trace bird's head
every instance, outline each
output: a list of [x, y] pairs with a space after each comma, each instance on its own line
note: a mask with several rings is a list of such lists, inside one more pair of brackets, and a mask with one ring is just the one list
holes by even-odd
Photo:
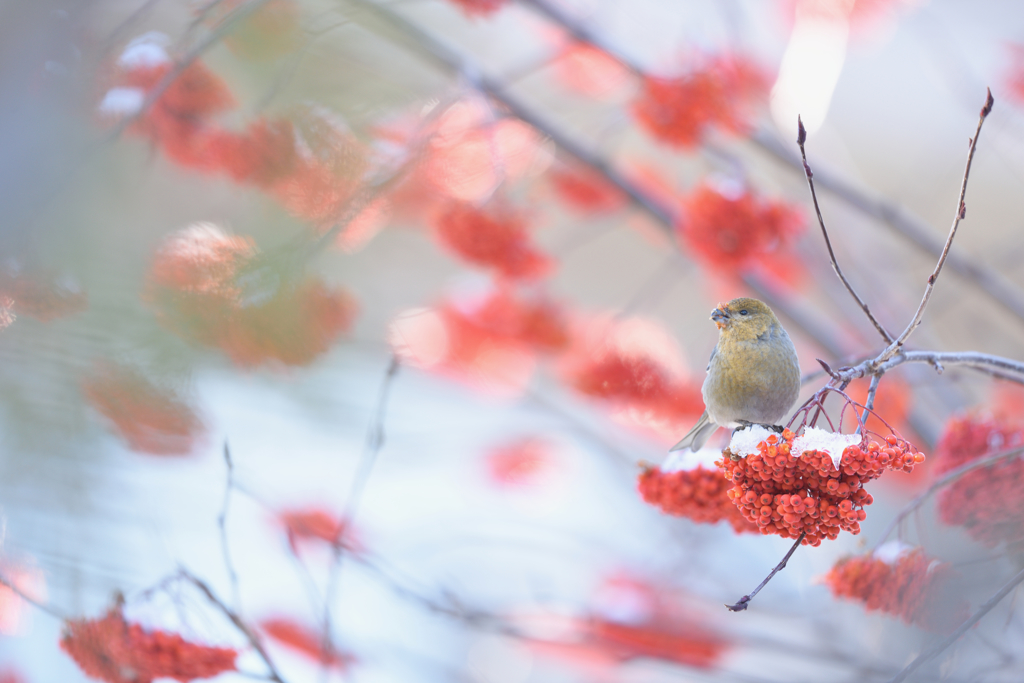
[[759, 300], [751, 298], [737, 298], [725, 304], [721, 304], [712, 312], [711, 317], [722, 334], [738, 340], [752, 340], [762, 335], [773, 327], [779, 325], [777, 318], [769, 306]]

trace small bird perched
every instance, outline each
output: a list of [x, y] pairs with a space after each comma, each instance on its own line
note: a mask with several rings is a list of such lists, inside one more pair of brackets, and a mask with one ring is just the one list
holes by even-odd
[[719, 330], [719, 340], [711, 356], [702, 390], [706, 409], [696, 425], [671, 450], [680, 450], [688, 447], [693, 451], [699, 450], [719, 426], [734, 428], [757, 424], [772, 426], [782, 420], [797, 399], [800, 388], [800, 372], [795, 346], [769, 306], [754, 298], [738, 298], [720, 305], [710, 315]]

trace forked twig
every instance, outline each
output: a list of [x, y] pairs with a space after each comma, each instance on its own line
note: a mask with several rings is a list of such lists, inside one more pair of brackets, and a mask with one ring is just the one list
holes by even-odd
[[252, 647], [263, 661], [268, 670], [269, 680], [279, 683], [284, 683], [284, 681], [264, 648], [258, 635], [244, 620], [238, 613], [222, 601], [203, 580], [183, 568], [179, 570], [179, 575], [184, 579], [195, 586], [208, 600], [212, 604], [244, 635]]
[[806, 131], [801, 119], [798, 115], [798, 134], [797, 143], [799, 147], [805, 176], [808, 184], [817, 219], [823, 235], [833, 269], [842, 282], [849, 293], [856, 301], [872, 324], [887, 343], [893, 343], [893, 337], [872, 314], [866, 302], [861, 298], [843, 273], [837, 261], [821, 212], [813, 181], [813, 174], [808, 164], [805, 149]]
[[966, 215], [965, 195], [974, 154], [983, 124], [992, 109], [994, 102], [991, 91], [987, 90], [986, 101], [981, 110], [975, 134], [970, 141], [969, 150], [962, 181], [955, 216], [940, 256], [932, 273], [928, 278], [923, 296], [915, 315], [905, 330], [881, 353], [876, 362], [881, 363], [888, 360], [898, 353], [909, 336], [921, 323], [925, 309], [930, 299], [935, 284], [949, 253], [951, 246], [959, 225]]
[[970, 617], [945, 639], [923, 652], [888, 682], [891, 683], [900, 683], [905, 680], [919, 667], [945, 650], [971, 628], [1013, 590], [1024, 581], [1024, 569], [1022, 569]]
[[786, 567], [788, 561], [800, 545], [806, 535], [806, 531], [802, 531], [792, 546], [781, 561], [757, 587], [749, 594], [744, 596], [736, 603], [732, 605], [726, 605], [727, 609], [733, 612], [743, 611], [746, 610], [752, 600], [759, 592], [776, 574]]

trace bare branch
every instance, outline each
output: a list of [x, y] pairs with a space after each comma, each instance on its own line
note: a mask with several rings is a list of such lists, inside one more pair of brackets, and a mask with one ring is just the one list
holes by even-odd
[[371, 473], [384, 442], [384, 426], [390, 389], [400, 367], [399, 356], [392, 355], [380, 387], [374, 413], [368, 428], [363, 452], [351, 486], [337, 536], [334, 540], [332, 554], [324, 596], [322, 622], [323, 626], [322, 643], [323, 666], [326, 673], [329, 655], [333, 650], [331, 608], [336, 596], [344, 553], [343, 534], [350, 529], [358, 512], [360, 503]]
[[925, 309], [928, 303], [935, 284], [947, 257], [960, 222], [966, 215], [965, 196], [972, 163], [978, 139], [985, 120], [991, 111], [994, 101], [989, 89], [987, 93], [986, 101], [980, 112], [975, 135], [971, 140], [954, 219], [941, 254], [933, 272], [928, 278], [923, 296], [915, 315], [903, 333], [886, 348], [879, 357], [879, 362], [884, 362], [897, 353], [911, 334], [921, 323]]
[[889, 536], [901, 521], [918, 509], [932, 494], [954, 482], [964, 475], [976, 469], [990, 465], [1004, 459], [1018, 455], [1024, 452], [1024, 447], [1017, 447], [1005, 449], [984, 457], [976, 459], [948, 472], [943, 476], [935, 481], [931, 485], [912, 500], [895, 516], [879, 538], [874, 546], [876, 550]]
[[241, 612], [241, 598], [238, 577], [230, 554], [227, 534], [226, 523], [230, 502], [230, 497], [234, 486], [233, 473], [233, 464], [228, 443], [225, 439], [223, 454], [226, 466], [226, 481], [221, 512], [218, 517], [218, 525], [220, 533], [222, 551], [225, 567], [231, 583], [233, 607], [236, 611]]
[[938, 655], [950, 646], [979, 621], [1013, 590], [1024, 581], [1024, 569], [1022, 569], [958, 628], [946, 638], [919, 655], [894, 677], [888, 683], [901, 683], [917, 669], [925, 663]]
[[744, 596], [736, 603], [732, 605], [726, 605], [727, 609], [733, 612], [743, 611], [747, 609], [752, 600], [767, 584], [776, 574], [786, 567], [789, 560], [804, 539], [806, 532], [803, 530], [782, 560], [756, 588], [749, 594]]
[[819, 225], [823, 235], [833, 269], [851, 295], [862, 309], [864, 313], [882, 337], [886, 343], [890, 343], [894, 340], [891, 335], [872, 314], [867, 304], [858, 294], [842, 272], [836, 258], [823, 218], [814, 186], [813, 175], [808, 163], [805, 150], [806, 132], [802, 120], [798, 116], [798, 134], [797, 143], [800, 150], [803, 167]]
[[204, 581], [183, 568], [179, 570], [180, 576], [198, 588], [213, 605], [218, 608], [221, 613], [230, 620], [233, 624], [246, 638], [250, 644], [263, 661], [268, 670], [270, 680], [279, 683], [285, 683], [263, 646], [259, 635], [244, 620], [237, 612], [233, 610], [220, 599]]

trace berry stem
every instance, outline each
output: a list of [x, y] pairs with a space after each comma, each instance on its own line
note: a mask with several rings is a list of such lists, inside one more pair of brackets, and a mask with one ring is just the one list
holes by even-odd
[[804, 539], [806, 532], [801, 532], [795, 542], [778, 565], [776, 565], [766, 578], [749, 594], [744, 596], [736, 603], [732, 605], [726, 605], [727, 609], [733, 612], [737, 612], [746, 610], [752, 600], [767, 584], [776, 574], [786, 567], [788, 561]]

